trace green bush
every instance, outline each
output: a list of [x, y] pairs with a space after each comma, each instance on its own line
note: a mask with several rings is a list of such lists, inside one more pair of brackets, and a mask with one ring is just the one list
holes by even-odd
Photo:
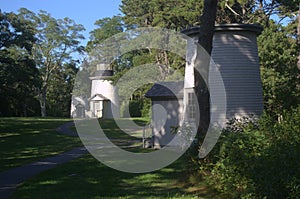
[[[121, 118], [122, 117], [126, 117], [124, 118], [133, 117], [140, 117], [142, 116], [141, 111], [142, 105], [140, 101], [138, 100], [132, 100], [128, 102], [127, 101], [122, 103], [120, 109]], [[129, 106], [129, 114], [130, 114], [129, 116], [127, 111], [126, 113], [126, 108], [127, 110]]]
[[149, 118], [151, 118], [151, 100], [149, 99], [144, 99], [142, 105], [141, 113], [142, 117]]
[[130, 116], [133, 117], [141, 117], [141, 111], [142, 105], [141, 101], [137, 100], [133, 100], [129, 102], [129, 108]]
[[[298, 198], [300, 194], [300, 107], [290, 112], [283, 113], [283, 120], [279, 122], [274, 121], [269, 117], [265, 115], [259, 120], [259, 127], [250, 123], [244, 127], [243, 131], [239, 132], [228, 132], [228, 129], [224, 132], [212, 152], [204, 159], [197, 162], [201, 173], [209, 183], [222, 193], [231, 198]], [[230, 129], [236, 129], [232, 125]]]
[[[151, 118], [151, 100], [149, 99], [146, 99], [142, 100], [137, 100], [125, 101], [121, 104], [120, 111], [121, 117], [129, 118], [130, 117], [140, 117]], [[124, 110], [128, 109], [129, 106], [129, 116], [128, 113]]]

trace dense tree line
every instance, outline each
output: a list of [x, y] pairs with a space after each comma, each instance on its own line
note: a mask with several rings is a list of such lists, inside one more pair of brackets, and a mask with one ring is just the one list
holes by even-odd
[[30, 55], [33, 50], [33, 44], [36, 40], [34, 36], [34, 30], [29, 22], [19, 19], [17, 15], [13, 13], [0, 13], [1, 26], [0, 49], [0, 62], [1, 66], [0, 75], [1, 87], [0, 91], [1, 105], [0, 116], [24, 116], [37, 114], [37, 109], [38, 105], [34, 97], [35, 87], [39, 82], [37, 74], [38, 74], [38, 69], [37, 69], [34, 61]]
[[48, 114], [45, 110], [49, 109], [49, 116], [69, 116], [71, 92], [75, 75], [78, 69], [78, 63], [71, 55], [75, 52], [81, 52], [84, 48], [79, 46], [79, 42], [83, 37], [80, 32], [84, 29], [82, 25], [78, 25], [72, 20], [68, 18], [60, 19], [55, 19], [48, 13], [41, 11], [37, 14], [23, 8], [17, 13], [6, 13], [0, 12], [0, 29], [1, 27], [0, 56], [1, 102], [0, 116], [33, 116], [40, 115], [44, 117]]
[[[179, 31], [190, 26], [200, 25], [204, 1], [186, 0], [143, 1], [133, 0], [123, 0], [119, 8], [124, 15], [100, 19], [95, 22], [96, 27], [90, 34], [90, 40], [85, 48], [81, 47], [79, 42], [83, 37], [80, 32], [85, 28], [70, 19], [54, 19], [50, 14], [43, 11], [37, 14], [23, 8], [17, 13], [1, 13], [0, 17], [1, 35], [0, 41], [1, 87], [1, 104], [0, 115], [7, 116], [46, 115], [47, 108], [49, 115], [67, 115], [74, 78], [79, 65], [72, 53], [85, 51], [90, 54], [92, 49], [106, 39], [125, 30], [140, 27], [161, 27]], [[298, 0], [283, 1], [275, 0], [264, 1], [260, 0], [219, 0], [215, 23], [258, 23], [264, 26], [264, 30], [258, 39], [259, 53], [262, 69], [261, 73], [264, 88], [265, 110], [275, 117], [279, 117], [283, 110], [290, 109], [299, 103], [299, 71], [296, 64], [299, 50], [299, 45], [297, 31], [297, 20]], [[184, 72], [185, 61], [170, 52], [154, 49], [142, 49], [117, 57], [112, 65], [116, 73], [116, 78], [121, 77], [128, 68], [149, 63], [157, 63], [160, 67], [161, 75], [177, 71]], [[145, 92], [147, 88], [141, 88], [131, 97], [138, 100], [142, 97], [141, 92]], [[279, 23], [280, 19], [289, 19], [289, 23], [283, 25]], [[275, 15], [280, 18], [276, 23], [271, 17]]]

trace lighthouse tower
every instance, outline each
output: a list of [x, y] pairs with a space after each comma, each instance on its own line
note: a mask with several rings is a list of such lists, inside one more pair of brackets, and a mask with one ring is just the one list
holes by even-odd
[[[262, 32], [262, 27], [256, 25], [236, 24], [225, 24], [221, 25], [216, 25], [213, 41], [212, 59], [219, 70], [224, 84], [227, 101], [226, 119], [245, 116], [254, 115], [259, 116], [263, 111], [263, 101], [262, 90], [257, 42], [257, 36]], [[191, 63], [187, 63], [185, 79], [185, 90], [192, 89], [194, 86], [194, 62], [193, 58], [196, 53], [197, 49], [196, 43], [199, 35], [200, 27], [193, 27], [183, 31], [183, 33], [194, 39], [194, 42], [188, 42], [187, 59]], [[218, 83], [214, 77], [214, 71], [212, 71], [210, 66], [209, 77], [209, 88], [221, 89], [216, 86]]]
[[102, 118], [107, 118], [109, 119], [114, 118], [118, 118], [119, 116], [119, 106], [118, 89], [113, 85], [111, 80], [109, 80], [114, 74], [112, 68], [109, 66], [105, 64], [98, 64], [97, 69], [94, 73], [94, 75], [90, 77], [90, 78], [92, 82], [91, 91], [91, 97], [89, 98], [90, 106], [91, 117]]

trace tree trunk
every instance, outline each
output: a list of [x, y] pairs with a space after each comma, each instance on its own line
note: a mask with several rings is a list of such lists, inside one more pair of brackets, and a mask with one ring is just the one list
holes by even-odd
[[46, 111], [46, 93], [47, 89], [45, 88], [43, 88], [40, 93], [39, 95], [39, 99], [41, 111], [41, 117], [45, 117], [47, 116]]
[[210, 57], [212, 50], [213, 37], [216, 17], [217, 8], [218, 0], [205, 0], [204, 3], [203, 13], [200, 19], [201, 22], [198, 43], [203, 47], [207, 54], [203, 53], [203, 51], [198, 48], [194, 72], [195, 76], [195, 92], [198, 100], [199, 106], [200, 114], [197, 115], [197, 121], [199, 121], [199, 125], [197, 135], [204, 135], [207, 131], [209, 126], [210, 118], [210, 97], [208, 87], [208, 77], [210, 61]]

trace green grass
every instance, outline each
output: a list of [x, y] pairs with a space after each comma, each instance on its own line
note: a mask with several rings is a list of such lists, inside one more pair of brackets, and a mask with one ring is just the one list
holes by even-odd
[[[117, 119], [117, 120], [122, 126], [126, 128], [126, 130], [129, 130], [129, 134], [123, 132], [117, 125], [114, 119], [99, 119], [99, 123], [101, 127], [109, 139], [129, 139], [133, 137], [140, 138], [142, 138], [142, 131], [131, 127], [130, 125], [129, 127], [128, 121], [132, 121], [137, 125], [142, 127], [148, 124], [149, 124], [149, 118], [119, 118], [121, 119]], [[71, 126], [71, 130], [76, 131], [76, 129], [74, 125], [72, 128]]]
[[[99, 119], [99, 123], [102, 129], [108, 138], [116, 145], [122, 147], [133, 147], [133, 146], [137, 147], [141, 147], [142, 145], [142, 138], [143, 132], [142, 127], [148, 124], [149, 124], [149, 118], [119, 118], [121, 119], [117, 119], [118, 123], [122, 125], [122, 127], [128, 132], [126, 133], [120, 129], [114, 119]], [[128, 121], [133, 122], [138, 126], [134, 127], [133, 127], [129, 125]], [[75, 125], [70, 128], [72, 131], [76, 131]], [[151, 129], [147, 129], [148, 132]], [[88, 131], [88, 126], [86, 128]]]
[[[200, 179], [200, 183], [197, 175], [191, 175], [189, 167], [187, 163], [186, 157], [182, 157], [166, 168], [154, 172], [143, 174], [134, 174], [122, 172], [109, 168], [93, 158], [90, 154], [76, 159], [50, 170], [43, 172], [20, 185], [12, 198], [47, 198], [51, 199], [62, 198], [145, 198], [216, 198], [216, 193]], [[24, 118], [1, 118], [1, 135], [4, 140], [1, 145], [2, 154], [9, 154], [2, 157], [1, 161], [5, 163], [6, 167], [19, 164], [53, 154], [63, 151], [68, 147], [77, 145], [80, 139], [61, 135], [55, 132], [55, 128], [69, 120], [54, 119]], [[138, 139], [123, 132], [118, 128], [113, 120], [99, 120], [108, 137], [121, 140], [134, 139]], [[141, 153], [150, 152], [154, 149], [144, 149], [137, 147], [126, 150]], [[147, 123], [147, 119], [134, 119], [134, 121], [140, 125]], [[8, 157], [16, 158], [13, 162], [8, 162]], [[30, 147], [29, 153], [24, 154], [23, 151]], [[121, 119], [125, 122], [129, 119]], [[26, 156], [26, 158], [21, 157]]]
[[185, 158], [181, 158], [168, 167], [162, 169], [154, 172], [143, 174], [134, 174], [117, 171], [106, 166], [97, 161], [90, 155], [85, 156], [60, 166], [54, 169], [47, 171], [28, 181], [22, 184], [14, 194], [12, 198], [28, 198], [32, 199], [37, 198], [53, 199], [60, 198], [144, 198], [212, 198], [216, 196], [212, 190], [204, 183], [195, 185], [192, 180], [187, 179], [187, 166]]
[[36, 161], [49, 156], [55, 155], [81, 145], [81, 141], [77, 138], [72, 137], [60, 134], [61, 133], [56, 132], [56, 128], [61, 125], [72, 120], [71, 119], [53, 118], [0, 118], [0, 135], [1, 139], [0, 143], [0, 171], [4, 170]]
[[132, 120], [136, 125], [141, 126], [145, 126], [148, 122], [148, 120], [144, 118], [136, 118], [130, 119], [124, 118], [126, 119], [118, 119], [118, 123], [122, 125], [122, 127], [128, 132], [126, 133], [120, 129], [118, 127], [115, 121], [113, 120], [99, 120], [99, 123], [104, 132], [109, 139], [111, 139], [114, 144], [121, 147], [125, 147], [125, 150], [127, 150], [126, 147], [142, 147], [142, 130], [137, 128], [133, 128], [130, 126], [128, 126], [128, 120]]

